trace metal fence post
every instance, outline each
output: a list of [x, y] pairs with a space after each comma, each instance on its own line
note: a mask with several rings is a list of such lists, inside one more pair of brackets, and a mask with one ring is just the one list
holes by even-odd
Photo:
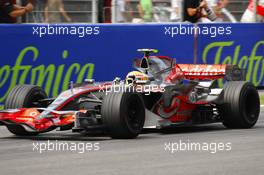
[[92, 23], [97, 23], [98, 22], [97, 17], [98, 12], [97, 3], [98, 0], [92, 0]]
[[257, 8], [258, 0], [253, 0], [254, 4], [253, 10], [254, 16], [254, 22], [257, 22]]
[[111, 7], [111, 11], [112, 15], [111, 13], [111, 19], [112, 23], [116, 23], [117, 19], [116, 21], [116, 11], [117, 1], [116, 0], [112, 0]]

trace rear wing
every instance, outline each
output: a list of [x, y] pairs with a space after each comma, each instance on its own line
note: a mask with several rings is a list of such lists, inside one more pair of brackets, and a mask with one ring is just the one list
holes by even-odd
[[221, 78], [225, 78], [228, 81], [244, 81], [245, 79], [245, 70], [241, 69], [236, 65], [214, 64], [216, 65], [200, 64], [178, 64], [179, 67], [182, 71], [185, 78], [188, 79], [208, 80], [213, 80]]

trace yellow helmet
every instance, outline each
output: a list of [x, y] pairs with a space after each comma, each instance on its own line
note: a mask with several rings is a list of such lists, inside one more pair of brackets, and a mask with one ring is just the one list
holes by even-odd
[[137, 71], [133, 71], [129, 73], [128, 73], [126, 77], [126, 85], [137, 84], [144, 84], [148, 82], [149, 80], [148, 75], [145, 74], [141, 72]]

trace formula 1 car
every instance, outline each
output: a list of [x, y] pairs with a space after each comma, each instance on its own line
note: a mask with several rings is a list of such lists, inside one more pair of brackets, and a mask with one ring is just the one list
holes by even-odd
[[[175, 126], [185, 126], [221, 122], [228, 128], [250, 128], [254, 126], [258, 119], [260, 110], [260, 102], [258, 93], [255, 87], [249, 82], [243, 81], [245, 76], [245, 72], [234, 65], [179, 64], [176, 64], [176, 60], [165, 56], [156, 56], [152, 54], [158, 51], [154, 49], [138, 49], [145, 55], [139, 59], [135, 59], [133, 64], [136, 70], [128, 73], [124, 81], [116, 77], [114, 81], [98, 83], [91, 79], [86, 80], [80, 84], [75, 84], [71, 83], [69, 90], [64, 91], [56, 98], [48, 98], [44, 90], [37, 86], [31, 85], [18, 85], [11, 91], [5, 102], [5, 109], [0, 112], [0, 121], [6, 125], [7, 129], [12, 133], [19, 136], [29, 136], [51, 131], [55, 129], [64, 130], [71, 130], [74, 132], [87, 133], [96, 131], [100, 131], [114, 138], [124, 139], [135, 138], [141, 133], [143, 128], [163, 128]], [[218, 88], [216, 81], [221, 78], [225, 83], [223, 88]]]

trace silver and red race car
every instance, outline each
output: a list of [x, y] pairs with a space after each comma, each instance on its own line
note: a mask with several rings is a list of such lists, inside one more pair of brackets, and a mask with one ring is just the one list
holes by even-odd
[[[71, 130], [75, 132], [86, 133], [97, 131], [102, 132], [114, 138], [124, 139], [137, 137], [141, 133], [143, 128], [161, 128], [221, 122], [228, 128], [250, 128], [254, 126], [258, 119], [260, 110], [260, 102], [258, 93], [255, 87], [249, 82], [244, 81], [245, 72], [234, 65], [178, 64], [177, 65], [175, 59], [164, 56], [154, 56], [157, 50], [153, 49], [139, 49], [144, 55], [142, 58], [133, 60], [136, 71], [129, 72], [124, 81], [118, 78], [111, 82], [96, 82], [90, 79], [80, 84], [75, 84], [71, 83], [70, 89], [61, 93], [57, 98], [48, 98], [44, 90], [37, 86], [31, 85], [18, 85], [10, 92], [5, 103], [5, 110], [0, 111], [0, 120], [7, 128], [12, 133], [19, 136], [24, 136], [35, 135], [51, 131], [57, 128], [61, 130]], [[225, 83], [223, 88], [218, 88], [216, 81], [221, 78]]]

